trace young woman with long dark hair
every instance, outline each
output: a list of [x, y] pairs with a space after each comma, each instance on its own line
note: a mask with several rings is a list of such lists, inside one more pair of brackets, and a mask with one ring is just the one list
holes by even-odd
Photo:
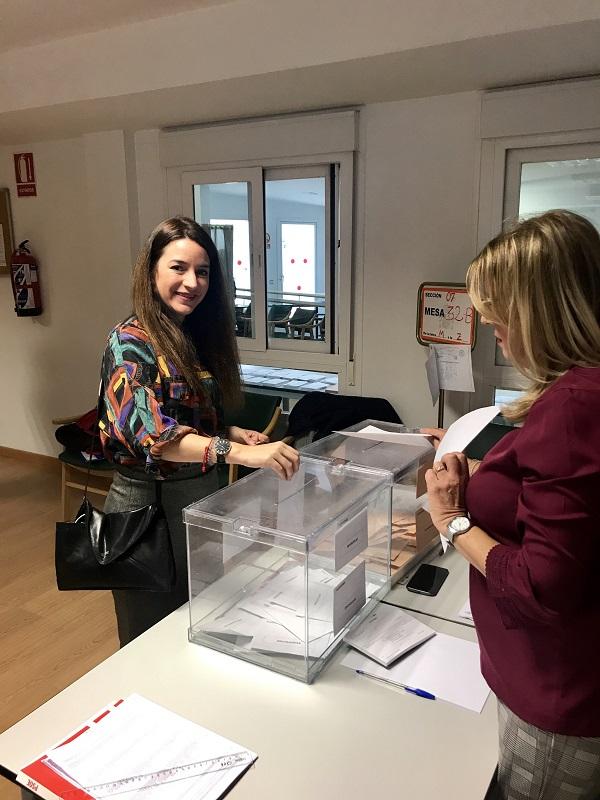
[[104, 507], [106, 511], [130, 511], [155, 501], [157, 481], [161, 481], [161, 502], [166, 514], [176, 562], [177, 582], [171, 593], [122, 590], [113, 591], [121, 646], [127, 643], [187, 600], [187, 560], [182, 508], [219, 488], [215, 462], [269, 468], [282, 478], [290, 478], [298, 468], [298, 453], [283, 442], [269, 443], [263, 434], [233, 426], [225, 430], [223, 408], [225, 402], [234, 408], [241, 398], [239, 364], [232, 311], [216, 248], [207, 232], [192, 219], [176, 216], [157, 225], [135, 263], [133, 275], [133, 314], [110, 332], [102, 363], [104, 410], [100, 420], [101, 441], [107, 458], [115, 464], [115, 477]]

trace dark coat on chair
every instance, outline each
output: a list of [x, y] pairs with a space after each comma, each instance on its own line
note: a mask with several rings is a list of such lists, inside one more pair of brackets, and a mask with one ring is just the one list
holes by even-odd
[[392, 406], [387, 400], [380, 398], [338, 395], [329, 394], [324, 392], [310, 392], [302, 397], [290, 411], [287, 435], [297, 438], [313, 431], [313, 442], [328, 435], [334, 430], [340, 430], [366, 419], [370, 419], [401, 424], [402, 421]]

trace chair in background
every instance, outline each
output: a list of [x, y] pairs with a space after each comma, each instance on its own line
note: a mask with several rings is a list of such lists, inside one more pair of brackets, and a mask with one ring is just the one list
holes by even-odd
[[278, 334], [287, 337], [288, 333], [288, 324], [292, 308], [292, 304], [274, 304], [269, 308], [267, 320], [268, 326], [268, 336], [273, 338], [278, 335], [275, 330], [278, 328], [283, 329], [283, 333]]
[[[242, 428], [259, 431], [268, 436], [272, 434], [281, 413], [281, 397], [253, 392], [243, 391], [244, 403], [243, 408], [225, 413], [225, 422], [226, 426], [236, 425]], [[230, 464], [229, 469], [229, 484], [233, 483], [244, 474], [248, 474], [251, 470], [242, 466], [241, 473], [238, 465]]]
[[319, 314], [317, 318], [315, 326], [317, 338], [324, 341], [326, 337], [326, 314]]
[[105, 498], [112, 483], [114, 472], [113, 466], [105, 458], [95, 458], [90, 461], [82, 454], [93, 446], [91, 434], [78, 424], [84, 419], [93, 417], [94, 423], [96, 418], [96, 409], [84, 415], [53, 419], [52, 424], [59, 426], [55, 432], [55, 436], [65, 449], [58, 456], [61, 463], [61, 509], [62, 519], [66, 521], [72, 517], [69, 500], [72, 489], [83, 494], [89, 469], [88, 493]]
[[310, 339], [316, 339], [317, 319], [318, 310], [315, 306], [314, 308], [297, 308], [288, 321], [288, 334], [292, 339], [298, 334], [300, 339], [304, 339], [307, 334]]
[[252, 303], [250, 302], [244, 309], [236, 308], [235, 314], [236, 330], [236, 334], [239, 336], [247, 337], [252, 335]]

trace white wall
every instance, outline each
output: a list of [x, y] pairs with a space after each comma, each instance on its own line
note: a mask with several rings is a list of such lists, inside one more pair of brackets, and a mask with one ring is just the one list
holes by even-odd
[[[360, 365], [362, 395], [387, 397], [397, 409], [404, 422], [410, 425], [431, 424], [437, 422], [437, 413], [432, 407], [424, 370], [426, 349], [416, 342], [415, 323], [418, 286], [425, 280], [463, 282], [467, 265], [474, 254], [476, 227], [476, 185], [479, 156], [478, 128], [480, 101], [479, 93], [463, 93], [446, 96], [366, 106], [361, 113], [361, 157], [364, 161], [364, 196], [359, 205], [357, 218], [364, 221], [364, 245], [362, 350]], [[449, 393], [447, 420], [464, 410], [464, 395]]]
[[[93, 405], [101, 351], [107, 331], [129, 311], [130, 267], [140, 239], [167, 213], [165, 174], [159, 162], [159, 131], [147, 130], [130, 138], [117, 131], [31, 146], [36, 162], [38, 198], [15, 198], [11, 155], [21, 147], [0, 148], [0, 185], [11, 186], [16, 240], [29, 237], [40, 261], [45, 310], [40, 318], [16, 318], [8, 277], [0, 277], [0, 333], [3, 343], [4, 391], [0, 393], [0, 445], [43, 453], [56, 453], [51, 417], [84, 411]], [[426, 350], [415, 341], [417, 287], [424, 280], [464, 281], [465, 268], [476, 250], [481, 142], [479, 129], [481, 96], [474, 92], [371, 105], [361, 108], [358, 144], [354, 311], [356, 386], [345, 386], [343, 390], [389, 398], [408, 425], [435, 423], [437, 413], [430, 401], [424, 370]], [[465, 410], [466, 395], [449, 395], [447, 421]], [[535, 105], [546, 90], [527, 90], [530, 104]], [[490, 187], [483, 192], [479, 213], [486, 215]], [[481, 171], [484, 186], [488, 168]]]
[[[38, 185], [38, 198], [15, 198], [11, 155], [21, 149], [18, 145], [0, 150], [0, 184], [11, 186], [16, 240], [29, 237], [40, 262], [45, 311], [40, 318], [16, 318], [8, 278], [0, 278], [0, 333], [3, 342], [6, 391], [0, 394], [0, 445], [51, 455], [57, 452], [50, 418], [84, 411], [93, 406], [100, 356], [108, 329], [129, 312], [130, 268], [140, 240], [164, 214], [164, 183], [157, 169], [156, 131], [139, 132], [132, 143], [119, 131], [86, 135], [77, 139], [35, 144], [29, 147], [34, 153]], [[431, 278], [460, 281], [473, 250], [475, 218], [474, 186], [478, 151], [476, 128], [480, 98], [474, 93], [366, 106], [361, 112], [359, 163], [364, 182], [357, 209], [357, 238], [365, 244], [357, 253], [358, 271], [364, 264], [363, 297], [355, 311], [358, 390], [363, 394], [388, 397], [408, 424], [432, 423], [435, 419], [424, 377], [425, 350], [414, 339], [416, 296], [420, 281]]]
[[[51, 418], [84, 412], [94, 405], [99, 372], [99, 361], [107, 331], [129, 310], [128, 286], [131, 263], [131, 247], [123, 133], [113, 131], [69, 140], [41, 143], [26, 147], [0, 148], [0, 184], [10, 186], [16, 243], [27, 237], [39, 261], [44, 311], [40, 317], [19, 318], [15, 315], [9, 277], [0, 275], [0, 337], [3, 343], [3, 389], [0, 393], [0, 445], [43, 454], [56, 454], [59, 448], [53, 437]], [[16, 198], [11, 154], [22, 149], [34, 151], [38, 197]]]

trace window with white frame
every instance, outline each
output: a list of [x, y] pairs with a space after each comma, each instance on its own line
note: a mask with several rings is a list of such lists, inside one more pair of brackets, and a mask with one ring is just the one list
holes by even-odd
[[[570, 82], [490, 93], [483, 98], [481, 128], [483, 133], [478, 222], [478, 249], [516, 219], [534, 215], [558, 208], [574, 211], [586, 217], [600, 229], [600, 80]], [[502, 355], [488, 326], [481, 326], [473, 359], [476, 392], [470, 397], [470, 407], [474, 408], [496, 402], [502, 404], [514, 399], [527, 382]]]
[[[243, 124], [196, 131], [168, 132], [163, 159], [167, 172], [169, 211], [189, 215], [210, 230], [217, 245], [230, 289], [242, 361], [342, 373], [352, 358], [351, 326], [352, 272], [351, 265], [355, 112], [344, 112], [291, 120]], [[193, 142], [204, 157], [201, 163], [189, 163]], [[329, 152], [319, 139], [340, 144], [340, 152]], [[278, 155], [269, 157], [268, 134], [272, 137], [271, 146]], [[224, 160], [224, 154], [236, 155], [241, 160]]]
[[[193, 218], [212, 232], [221, 231], [223, 236], [213, 236], [217, 242], [222, 238], [223, 244], [220, 248], [222, 266], [229, 284], [235, 313], [236, 331], [241, 349], [272, 349], [335, 353], [337, 348], [332, 321], [335, 307], [334, 298], [337, 281], [336, 236], [331, 224], [337, 164], [286, 168], [254, 169], [252, 175], [234, 170], [218, 174], [213, 172], [186, 174], [187, 192], [193, 196]], [[252, 198], [262, 196], [264, 203], [253, 203]]]

